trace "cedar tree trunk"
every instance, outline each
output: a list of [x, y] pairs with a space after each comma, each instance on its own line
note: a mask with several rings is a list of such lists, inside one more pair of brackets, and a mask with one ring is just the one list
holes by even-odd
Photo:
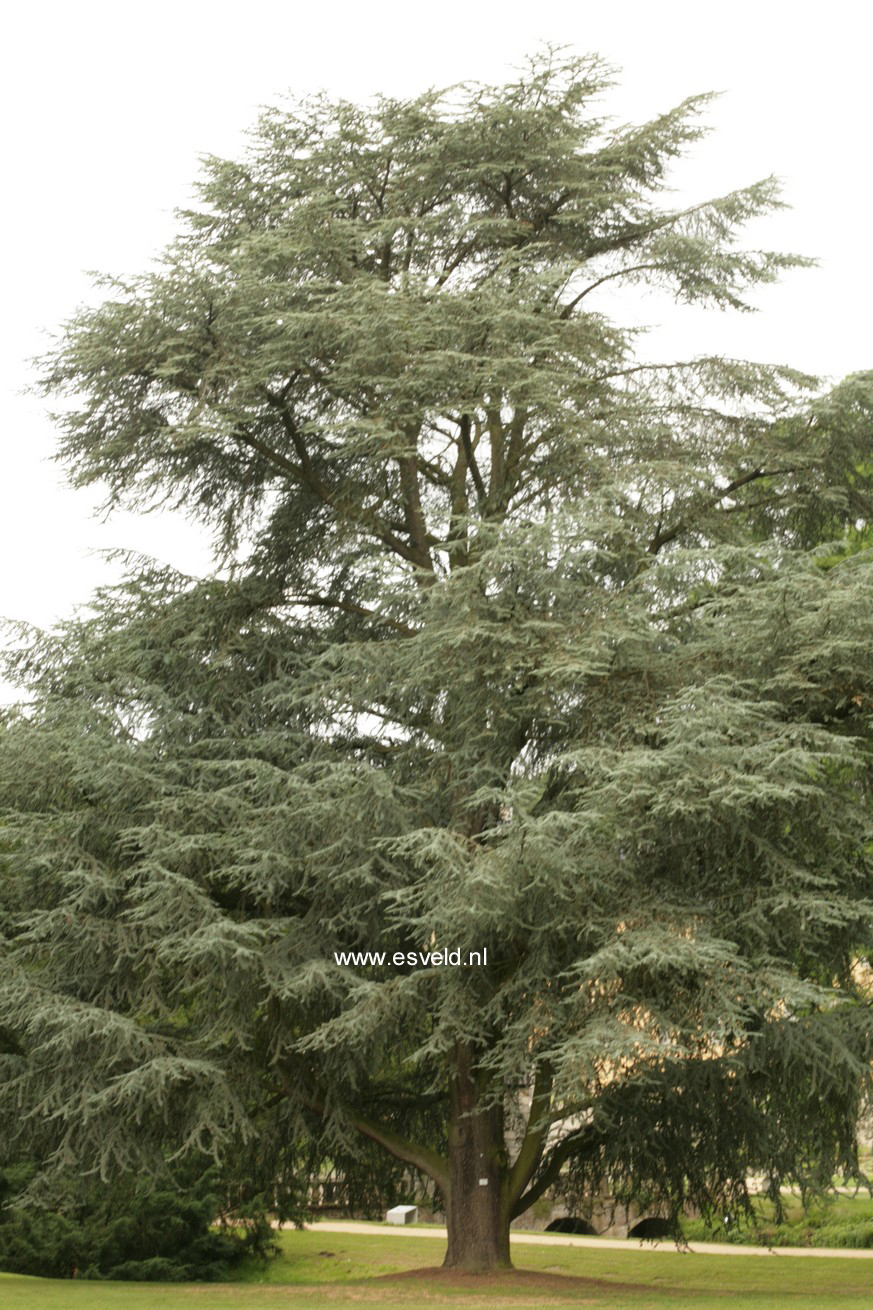
[[460, 1047], [452, 1089], [449, 1135], [449, 1184], [445, 1202], [448, 1236], [448, 1245], [444, 1267], [480, 1273], [511, 1266], [509, 1240], [510, 1208], [509, 1171], [504, 1138], [502, 1105], [483, 1105], [484, 1081], [470, 1073], [468, 1052]]

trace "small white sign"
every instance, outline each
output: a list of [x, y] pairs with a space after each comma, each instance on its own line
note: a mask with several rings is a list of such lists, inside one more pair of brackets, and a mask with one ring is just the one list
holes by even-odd
[[482, 1187], [488, 1186], [488, 1178], [479, 1178], [479, 1186]]
[[386, 1222], [390, 1224], [401, 1225], [418, 1222], [418, 1207], [411, 1205], [400, 1205], [388, 1210], [386, 1214]]

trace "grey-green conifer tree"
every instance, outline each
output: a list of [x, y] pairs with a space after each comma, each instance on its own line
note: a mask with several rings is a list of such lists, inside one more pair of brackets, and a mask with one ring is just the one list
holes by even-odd
[[[853, 1127], [872, 1046], [859, 969], [872, 926], [868, 758], [873, 592], [866, 553], [814, 552], [870, 521], [872, 378], [856, 375], [829, 392], [794, 371], [711, 357], [647, 364], [597, 300], [611, 284], [668, 287], [679, 302], [745, 309], [749, 290], [798, 260], [737, 245], [742, 226], [778, 203], [772, 180], [677, 211], [663, 199], [668, 166], [699, 134], [700, 97], [638, 128], [614, 128], [596, 108], [610, 77], [596, 59], [537, 58], [516, 82], [359, 106], [319, 98], [264, 114], [242, 163], [208, 159], [198, 205], [154, 272], [105, 284], [105, 303], [74, 318], [45, 368], [48, 392], [64, 395], [62, 456], [78, 485], [104, 485], [110, 506], [179, 505], [212, 529], [225, 575], [200, 582], [136, 561], [127, 582], [58, 633], [26, 637], [17, 661], [32, 704], [8, 720], [1, 747], [7, 859], [2, 999], [4, 1105], [62, 1167], [122, 1169], [169, 1145], [225, 1152], [254, 1132], [320, 1133], [327, 1151], [374, 1143], [433, 1181], [448, 1215], [448, 1264], [478, 1270], [509, 1264], [509, 1222], [552, 1186], [573, 1198], [608, 1177], [614, 1192], [667, 1206], [742, 1204], [748, 1173], [809, 1184], [853, 1160]], [[392, 954], [452, 950], [487, 953], [487, 965], [394, 964]], [[347, 950], [388, 952], [386, 964], [337, 964]]]

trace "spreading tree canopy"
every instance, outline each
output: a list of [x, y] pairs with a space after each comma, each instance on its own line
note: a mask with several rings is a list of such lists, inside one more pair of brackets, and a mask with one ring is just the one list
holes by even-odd
[[[3, 732], [5, 1105], [58, 1165], [114, 1171], [172, 1147], [228, 1153], [259, 1134], [319, 1136], [327, 1153], [378, 1147], [433, 1181], [448, 1217], [448, 1263], [478, 1269], [509, 1262], [508, 1223], [552, 1186], [575, 1198], [607, 1177], [615, 1194], [678, 1208], [742, 1203], [748, 1173], [809, 1184], [852, 1162], [853, 1128], [872, 1043], [862, 984], [873, 888], [867, 747], [873, 643], [873, 578], [859, 537], [873, 509], [873, 377], [857, 374], [829, 391], [793, 370], [712, 357], [651, 363], [603, 307], [612, 286], [662, 287], [678, 302], [744, 310], [751, 290], [799, 260], [738, 245], [743, 226], [779, 203], [772, 179], [681, 209], [665, 194], [669, 166], [700, 134], [698, 97], [640, 127], [615, 127], [597, 109], [610, 75], [597, 60], [549, 54], [507, 86], [474, 85], [361, 107], [320, 97], [264, 113], [241, 163], [212, 158], [178, 239], [149, 274], [105, 281], [105, 299], [72, 320], [44, 368], [47, 391], [63, 397], [61, 455], [78, 485], [102, 485], [109, 506], [178, 505], [213, 531], [222, 570], [200, 581], [144, 561], [60, 632], [26, 635], [16, 660], [31, 701]], [[385, 962], [339, 963], [342, 951], [387, 952]], [[457, 949], [460, 967], [417, 958]]]

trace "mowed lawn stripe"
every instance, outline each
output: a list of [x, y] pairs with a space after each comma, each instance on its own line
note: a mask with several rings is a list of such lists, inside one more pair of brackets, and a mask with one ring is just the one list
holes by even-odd
[[830, 1257], [805, 1262], [750, 1255], [745, 1258], [630, 1249], [618, 1251], [574, 1246], [518, 1244], [514, 1254], [519, 1276], [497, 1275], [482, 1280], [442, 1276], [433, 1268], [442, 1252], [432, 1238], [421, 1235], [333, 1233], [315, 1230], [281, 1233], [282, 1256], [266, 1268], [254, 1261], [237, 1271], [238, 1281], [221, 1284], [170, 1285], [49, 1280], [0, 1275], [0, 1305], [6, 1310], [190, 1310], [214, 1306], [226, 1310], [285, 1305], [295, 1310], [317, 1310], [330, 1305], [398, 1306], [418, 1310], [441, 1306], [528, 1309], [544, 1306], [598, 1306], [608, 1310], [663, 1310], [674, 1303], [686, 1310], [712, 1310], [723, 1305], [751, 1310], [819, 1310], [830, 1305], [845, 1310], [868, 1310], [873, 1300], [873, 1265]]

